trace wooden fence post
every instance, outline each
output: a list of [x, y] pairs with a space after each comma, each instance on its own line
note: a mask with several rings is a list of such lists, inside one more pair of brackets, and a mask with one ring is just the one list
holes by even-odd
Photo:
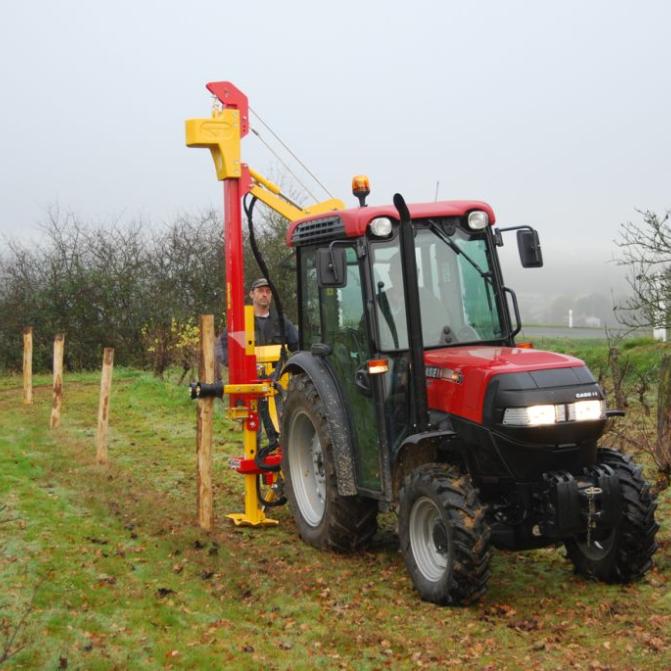
[[657, 438], [655, 446], [655, 459], [661, 478], [668, 480], [671, 476], [671, 356], [665, 354], [660, 364], [658, 394], [657, 421]]
[[96, 459], [99, 464], [104, 464], [108, 463], [108, 430], [110, 399], [113, 365], [114, 348], [104, 348], [103, 363], [101, 379], [98, 419], [96, 439]]
[[[214, 398], [198, 399], [197, 406], [197, 497], [198, 522], [200, 527], [205, 530], [210, 531], [213, 526], [212, 456], [212, 449]], [[208, 383], [214, 382], [214, 315], [201, 315], [200, 320], [200, 347], [199, 380]]]
[[23, 400], [24, 404], [32, 404], [33, 400], [32, 379], [32, 365], [33, 343], [33, 327], [25, 327], [23, 331], [23, 343], [24, 347], [23, 354]]
[[57, 334], [54, 341], [53, 356], [53, 394], [52, 409], [50, 419], [50, 428], [52, 429], [60, 427], [61, 410], [63, 398], [63, 367], [64, 345], [64, 334]]

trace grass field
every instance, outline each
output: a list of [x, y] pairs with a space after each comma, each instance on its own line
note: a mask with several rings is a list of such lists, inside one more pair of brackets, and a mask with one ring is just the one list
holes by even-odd
[[242, 480], [227, 467], [228, 458], [241, 452], [240, 438], [218, 404], [215, 449], [215, 532], [204, 534], [195, 525], [195, 409], [184, 390], [135, 370], [115, 370], [111, 409], [110, 466], [96, 466], [94, 442], [99, 377], [91, 373], [66, 377], [62, 428], [48, 430], [51, 395], [48, 376], [36, 377], [34, 406], [22, 406], [19, 377], [0, 377], [0, 661], [0, 669], [414, 669], [418, 668], [519, 669], [671, 669], [671, 536], [669, 491], [661, 495], [658, 519], [662, 525], [655, 568], [639, 585], [607, 586], [576, 578], [561, 549], [495, 554], [489, 592], [478, 605], [459, 609], [440, 608], [419, 601], [406, 574], [390, 516], [384, 518], [373, 547], [363, 555], [343, 556], [321, 553], [299, 542], [288, 509], [278, 510], [279, 527], [258, 530], [234, 528], [223, 516], [242, 509]]

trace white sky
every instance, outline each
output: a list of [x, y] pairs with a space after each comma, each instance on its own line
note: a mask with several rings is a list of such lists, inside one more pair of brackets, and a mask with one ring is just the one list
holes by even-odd
[[[27, 0], [21, 3], [5, 1], [0, 16], [0, 64], [2, 151], [0, 162], [0, 238], [32, 235], [53, 203], [91, 220], [141, 217], [157, 225], [178, 213], [220, 206], [221, 192], [208, 151], [184, 148], [184, 119], [211, 114], [207, 81], [230, 80], [249, 95], [250, 103], [337, 196], [355, 204], [349, 193], [351, 175], [362, 172], [372, 177], [371, 203], [388, 202], [397, 190], [409, 201], [433, 200], [438, 180], [441, 198], [476, 198], [491, 202], [501, 225], [534, 224], [540, 231], [548, 271], [600, 264], [614, 255], [618, 224], [636, 217], [634, 207], [662, 211], [671, 207], [671, 67], [670, 50], [671, 2], [611, 1], [351, 2], [218, 2]], [[277, 163], [254, 138], [245, 140], [242, 157], [262, 172], [276, 171]]]

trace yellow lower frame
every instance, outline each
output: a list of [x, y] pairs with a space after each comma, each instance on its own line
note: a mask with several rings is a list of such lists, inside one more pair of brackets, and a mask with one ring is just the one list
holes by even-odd
[[[244, 513], [230, 513], [225, 516], [232, 520], [236, 526], [270, 526], [277, 525], [279, 521], [266, 516], [264, 512], [258, 496], [257, 485], [257, 475], [253, 474], [249, 475], [244, 474]], [[243, 419], [243, 437], [244, 459], [254, 460], [258, 450], [256, 429], [249, 428], [248, 424], [245, 420], [251, 412], [258, 414], [258, 401], [254, 398], [250, 398], [246, 407], [229, 408], [229, 417]], [[224, 392], [228, 394], [245, 395], [245, 393], [262, 394], [269, 397], [269, 408], [273, 422], [278, 431], [279, 427], [276, 406], [274, 400], [276, 390], [269, 384], [232, 385], [225, 385]], [[273, 363], [278, 361], [280, 356], [280, 346], [265, 346], [254, 348], [257, 355], [257, 363], [262, 366], [265, 373], [270, 374]], [[245, 306], [245, 318], [246, 338], [247, 342], [254, 342], [254, 318], [252, 306]], [[286, 384], [286, 380], [281, 380], [280, 383]]]
[[[266, 516], [259, 500], [257, 488], [257, 475], [243, 475], [244, 481], [244, 493], [245, 513], [227, 513], [226, 517], [232, 520], [236, 526], [266, 526], [277, 525], [279, 521]], [[244, 459], [254, 459], [257, 448], [257, 432], [248, 428], [245, 421], [243, 433]], [[249, 410], [255, 412], [259, 403], [254, 400], [249, 403]]]

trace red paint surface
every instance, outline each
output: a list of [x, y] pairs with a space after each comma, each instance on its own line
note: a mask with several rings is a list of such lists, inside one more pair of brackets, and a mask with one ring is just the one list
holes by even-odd
[[[249, 189], [249, 176], [247, 171], [242, 178], [232, 178], [224, 180], [224, 230], [226, 243], [225, 258], [226, 276], [229, 299], [227, 303], [227, 320], [229, 363], [229, 383], [234, 384], [251, 383], [256, 377], [256, 359], [254, 355], [246, 355], [244, 346], [230, 335], [245, 331], [244, 314], [244, 277], [241, 212], [241, 198]], [[207, 89], [216, 96], [225, 108], [237, 109], [240, 113], [240, 133], [243, 138], [249, 131], [249, 109], [247, 96], [231, 83], [226, 81], [207, 83]], [[231, 404], [235, 404], [235, 398], [231, 397]]]
[[[235, 463], [235, 469], [238, 473], [246, 475], [253, 474], [263, 474], [267, 476], [268, 472], [263, 470], [258, 467], [253, 459], [241, 459]], [[263, 463], [267, 466], [277, 466], [281, 464], [282, 458], [282, 453], [275, 453], [265, 457]]]
[[234, 85], [230, 82], [225, 81], [221, 82], [209, 82], [206, 87], [222, 104], [225, 108], [239, 109], [240, 115], [241, 137], [247, 136], [249, 129], [249, 106], [247, 96]]
[[[398, 212], [393, 205], [356, 208], [330, 213], [324, 213], [295, 221], [290, 225], [287, 235], [287, 241], [290, 246], [294, 229], [301, 223], [337, 216], [344, 223], [346, 237], [358, 237], [364, 235], [370, 221], [377, 217], [387, 217], [398, 220]], [[488, 214], [490, 225], [495, 224], [495, 214], [490, 205], [481, 201], [441, 201], [430, 203], [417, 203], [408, 205], [411, 217], [415, 219], [434, 217], [462, 217], [474, 210], [482, 210]]]
[[476, 346], [475, 345], [430, 351], [425, 353], [425, 365], [461, 371], [463, 375], [463, 382], [459, 384], [445, 380], [431, 378], [427, 378], [428, 403], [430, 408], [454, 414], [481, 424], [484, 399], [488, 384], [492, 377], [499, 374], [529, 372], [552, 369], [580, 367], [585, 366], [582, 361], [571, 356], [538, 350], [504, 347]]
[[224, 183], [224, 214], [226, 247], [225, 252], [226, 281], [230, 294], [230, 302], [227, 306], [227, 321], [229, 364], [229, 384], [241, 384], [251, 382], [256, 376], [256, 363], [255, 356], [246, 355], [244, 346], [238, 341], [234, 339], [232, 334], [245, 331], [244, 309], [244, 279], [241, 220], [240, 184], [238, 179], [226, 179]]

